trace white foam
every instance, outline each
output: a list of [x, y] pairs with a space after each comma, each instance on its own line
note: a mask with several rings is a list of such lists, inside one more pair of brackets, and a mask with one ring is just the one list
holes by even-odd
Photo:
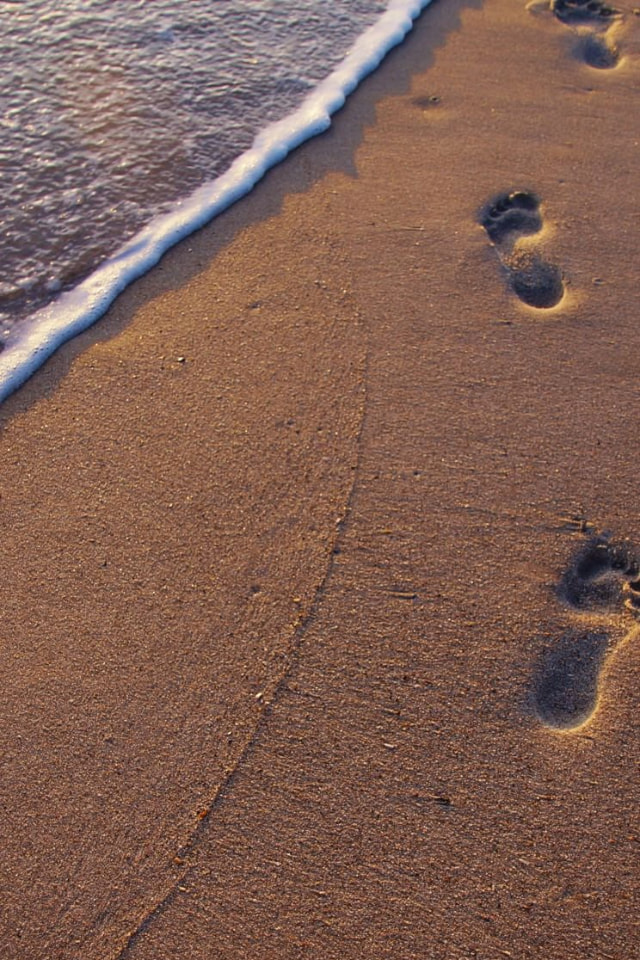
[[134, 280], [154, 266], [168, 249], [205, 224], [251, 190], [268, 170], [304, 141], [326, 130], [330, 125], [330, 116], [342, 107], [347, 97], [364, 77], [375, 69], [390, 49], [402, 41], [413, 25], [413, 21], [432, 0], [390, 0], [387, 9], [375, 23], [360, 36], [340, 65], [287, 117], [264, 128], [256, 137], [251, 148], [237, 158], [223, 175], [199, 188], [167, 214], [156, 217], [81, 283], [13, 329], [0, 356], [0, 402], [19, 387], [61, 345], [90, 326], [102, 316], [119, 293]]

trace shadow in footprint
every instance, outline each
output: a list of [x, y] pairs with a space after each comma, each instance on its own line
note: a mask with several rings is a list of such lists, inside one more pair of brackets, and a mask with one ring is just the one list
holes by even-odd
[[560, 730], [571, 730], [581, 726], [593, 716], [598, 702], [598, 681], [609, 643], [607, 634], [590, 632], [582, 633], [568, 632], [543, 656], [534, 685], [534, 700], [536, 711], [544, 725]]
[[608, 27], [612, 21], [620, 16], [619, 11], [599, 0], [552, 0], [550, 7], [555, 16], [564, 23], [570, 25], [592, 25]]
[[591, 67], [597, 69], [613, 69], [620, 60], [620, 53], [616, 45], [607, 38], [593, 35], [581, 37], [576, 47], [576, 55]]
[[543, 225], [539, 201], [533, 193], [524, 191], [504, 192], [493, 199], [481, 210], [479, 221], [497, 250], [513, 291], [523, 303], [539, 309], [548, 309], [558, 304], [565, 292], [561, 273], [557, 266], [544, 260], [537, 254], [526, 251], [519, 251], [516, 247], [518, 238], [538, 233]]
[[557, 305], [564, 295], [564, 286], [561, 273], [557, 266], [544, 260], [535, 254], [515, 254], [507, 260], [505, 264], [512, 288], [521, 301], [530, 306], [540, 309], [547, 309]]
[[577, 554], [558, 585], [558, 593], [561, 599], [577, 610], [592, 611], [605, 611], [619, 609], [624, 605], [634, 609], [640, 607], [640, 557], [628, 542], [612, 542], [602, 536], [592, 538]]
[[482, 211], [480, 221], [492, 242], [499, 244], [510, 234], [528, 235], [538, 233], [542, 228], [542, 220], [539, 210], [539, 202], [534, 194], [522, 191], [517, 191], [509, 193], [504, 193], [493, 199]]

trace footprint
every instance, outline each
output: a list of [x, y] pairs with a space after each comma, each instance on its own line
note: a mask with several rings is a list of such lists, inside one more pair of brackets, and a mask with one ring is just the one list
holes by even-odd
[[543, 222], [538, 198], [532, 192], [515, 191], [501, 194], [491, 200], [482, 210], [479, 219], [489, 238], [495, 246], [513, 291], [527, 305], [542, 309], [553, 307], [563, 298], [564, 284], [558, 267], [542, 259], [537, 253], [519, 248], [518, 241], [521, 237], [538, 233], [542, 228]]
[[546, 726], [563, 730], [573, 730], [585, 724], [594, 715], [598, 702], [600, 673], [609, 647], [609, 639], [604, 632], [577, 632], [571, 631], [563, 635], [543, 657], [534, 686], [534, 703], [539, 717]]
[[640, 620], [640, 555], [629, 541], [612, 541], [608, 535], [601, 534], [590, 538], [574, 557], [558, 586], [558, 597], [570, 607], [584, 624], [567, 630], [543, 656], [533, 686], [533, 696], [536, 713], [545, 725], [555, 729], [569, 731], [582, 726], [594, 715], [598, 704], [600, 679], [604, 663], [619, 644], [612, 642], [606, 630], [589, 628], [595, 617], [616, 615], [617, 625], [627, 641], [639, 630], [629, 618], [629, 613]]
[[577, 36], [577, 41], [575, 49], [576, 55], [588, 65], [596, 69], [611, 69], [617, 65], [620, 59], [620, 52], [612, 37], [613, 30], [616, 23], [623, 19], [622, 15], [618, 10], [599, 0], [552, 0], [546, 3], [533, 3], [528, 8], [534, 13], [549, 11], [564, 25], [574, 30]]

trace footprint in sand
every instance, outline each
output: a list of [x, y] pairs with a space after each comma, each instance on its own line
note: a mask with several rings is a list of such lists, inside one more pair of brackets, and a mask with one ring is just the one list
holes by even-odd
[[541, 309], [547, 309], [556, 305], [563, 298], [564, 288], [561, 273], [557, 266], [546, 261], [538, 253], [520, 245], [521, 237], [538, 233], [543, 225], [538, 198], [532, 193], [524, 191], [514, 191], [501, 194], [491, 200], [480, 213], [480, 222], [496, 249], [513, 291], [527, 305]]
[[573, 30], [577, 36], [576, 53], [588, 65], [596, 69], [610, 69], [616, 66], [620, 59], [620, 53], [613, 37], [616, 26], [623, 18], [619, 11], [600, 0], [552, 0], [546, 3], [533, 3], [528, 8], [535, 13], [549, 11], [562, 23]]
[[584, 622], [597, 616], [617, 614], [621, 634], [628, 640], [635, 631], [629, 613], [640, 617], [640, 557], [627, 541], [615, 543], [606, 536], [595, 536], [576, 555], [558, 585], [558, 597], [583, 620], [583, 625], [570, 629], [545, 653], [534, 681], [534, 702], [537, 714], [545, 725], [558, 730], [571, 731], [583, 726], [594, 714], [598, 705], [600, 681], [603, 665], [617, 647], [605, 629], [591, 628]]

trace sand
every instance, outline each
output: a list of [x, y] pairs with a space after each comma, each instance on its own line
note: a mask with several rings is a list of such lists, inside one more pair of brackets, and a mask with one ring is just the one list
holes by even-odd
[[[175, 251], [124, 295], [97, 326], [61, 351], [2, 408], [1, 481], [4, 552], [1, 943], [10, 959], [165, 960], [169, 958], [511, 958], [633, 960], [638, 948], [638, 701], [640, 644], [633, 607], [639, 538], [635, 410], [640, 362], [637, 303], [639, 19], [625, 0], [621, 20], [577, 25], [515, 0], [436, 0], [407, 41], [354, 95], [328, 134], [298, 150], [247, 198]], [[585, 63], [617, 47], [616, 66]], [[524, 300], [557, 296], [555, 307], [531, 307]]]

